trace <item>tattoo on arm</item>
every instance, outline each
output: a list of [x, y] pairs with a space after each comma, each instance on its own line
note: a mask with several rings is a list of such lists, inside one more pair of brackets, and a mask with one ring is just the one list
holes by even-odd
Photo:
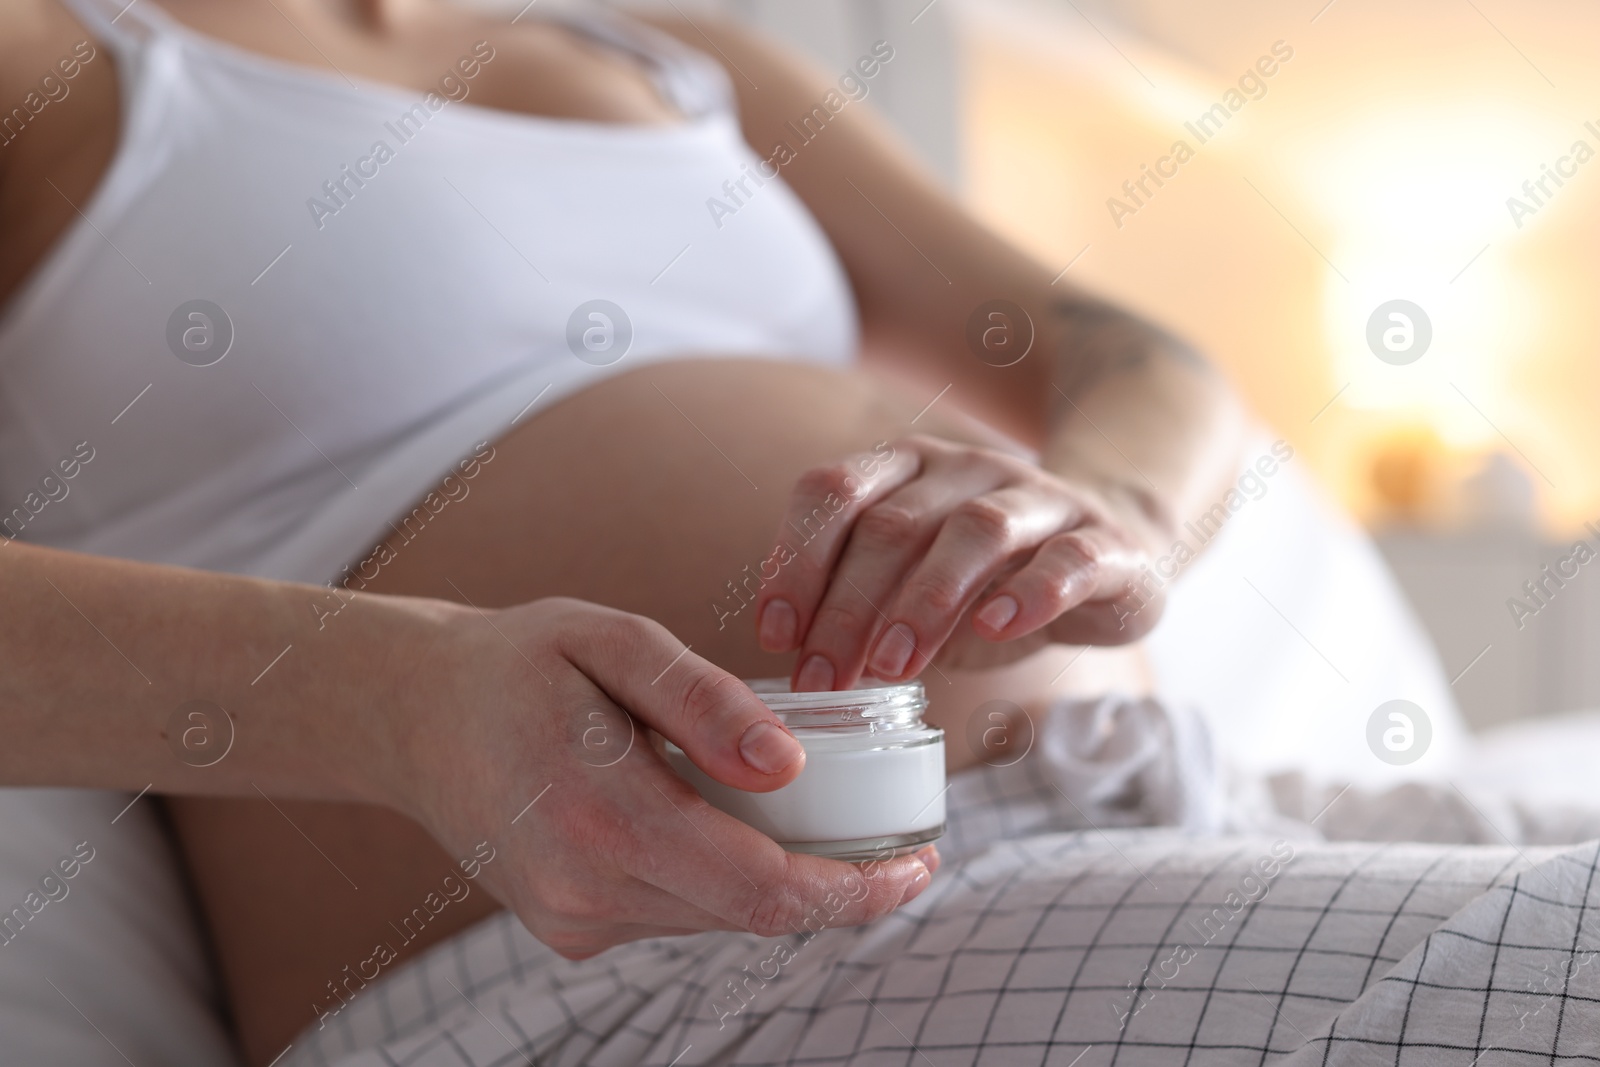
[[1193, 347], [1145, 319], [1096, 299], [1085, 297], [1058, 300], [1051, 306], [1060, 328], [1056, 365], [1059, 387], [1068, 397], [1081, 396], [1107, 377], [1143, 372], [1156, 360], [1170, 360], [1202, 374], [1215, 373], [1208, 362]]

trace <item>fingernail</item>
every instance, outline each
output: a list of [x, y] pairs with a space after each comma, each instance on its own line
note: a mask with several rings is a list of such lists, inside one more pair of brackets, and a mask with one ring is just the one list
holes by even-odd
[[900, 902], [901, 907], [912, 901], [924, 891], [931, 882], [931, 873], [926, 865], [919, 863], [917, 872], [906, 888]]
[[740, 742], [740, 752], [745, 762], [751, 767], [763, 773], [774, 774], [784, 771], [804, 757], [804, 750], [797, 740], [783, 730], [768, 722], [758, 721], [746, 730]]
[[758, 639], [764, 650], [777, 652], [789, 649], [795, 641], [797, 628], [797, 615], [793, 606], [783, 599], [773, 599], [764, 607], [758, 629]]
[[835, 674], [833, 666], [824, 656], [818, 654], [812, 656], [805, 661], [796, 679], [796, 692], [820, 692], [832, 690]]
[[991, 631], [1000, 631], [1015, 618], [1020, 608], [1018, 601], [1010, 595], [1003, 595], [991, 601], [975, 614], [975, 620]]
[[896, 623], [880, 636], [867, 665], [879, 677], [885, 679], [896, 678], [903, 674], [915, 648], [915, 634], [907, 624]]
[[942, 864], [942, 859], [935, 845], [929, 845], [913, 854], [914, 858], [920, 860], [928, 869], [930, 873], [936, 873]]

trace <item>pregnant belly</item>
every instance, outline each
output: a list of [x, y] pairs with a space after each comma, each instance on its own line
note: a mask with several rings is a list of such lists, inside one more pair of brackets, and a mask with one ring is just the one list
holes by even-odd
[[[933, 410], [911, 422], [926, 403], [867, 373], [761, 360], [683, 360], [640, 368], [566, 399], [494, 442], [495, 456], [473, 482], [470, 496], [442, 512], [423, 537], [389, 542], [393, 557], [368, 590], [469, 601], [486, 608], [562, 594], [653, 617], [701, 654], [743, 677], [787, 676], [792, 657], [760, 651], [742, 585], [771, 551], [790, 491], [801, 472], [915, 431], [969, 442], [989, 437], [979, 427]], [[1137, 651], [1097, 650], [1060, 674], [1077, 650], [1053, 647], [1009, 666], [985, 671], [926, 671], [931, 720], [951, 732], [947, 751], [953, 769], [974, 761], [965, 724], [979, 708], [999, 699], [1031, 709], [1053, 691], [1101, 691], [1113, 685], [1136, 688], [1142, 683]]]
[[[717, 360], [645, 366], [566, 399], [494, 442], [496, 454], [472, 481], [470, 493], [445, 509], [412, 540], [388, 543], [392, 557], [367, 586], [374, 592], [467, 599], [485, 609], [557, 594], [578, 597], [651, 616], [711, 660], [744, 677], [788, 675], [790, 658], [759, 651], [749, 610], [730, 612], [728, 584], [767, 555], [794, 480], [804, 469], [906, 434], [928, 395], [909, 398], [864, 374], [760, 361]], [[394, 812], [354, 805], [175, 798], [170, 807], [207, 913], [241, 1032], [257, 1063], [266, 1063], [308, 1020], [304, 1005], [322, 1002], [328, 977], [390, 935], [387, 923], [437, 887], [438, 872], [454, 866], [420, 827]], [[951, 770], [975, 762], [998, 700], [1033, 710], [1051, 694], [1140, 688], [1139, 646], [1086, 652], [1052, 646], [1003, 669], [926, 671], [930, 721], [947, 730], [946, 757]], [[445, 911], [404, 953], [405, 960], [476, 921], [497, 907], [485, 893]], [[285, 821], [336, 853], [362, 892], [328, 893], [325, 863]], [[973, 434], [935, 410], [917, 419], [915, 430], [959, 438]], [[652, 677], [666, 664], [639, 664]]]
[[728, 596], [726, 584], [769, 553], [789, 493], [800, 472], [905, 433], [917, 408], [866, 374], [760, 360], [715, 359], [651, 365], [608, 379], [547, 409], [494, 442], [494, 458], [473, 481], [469, 497], [439, 514], [423, 537], [389, 542], [393, 557], [369, 590], [459, 599], [451, 584], [480, 606], [501, 606], [549, 595], [575, 596], [652, 616], [707, 654], [770, 671], [782, 670], [780, 658], [758, 658], [745, 612], [719, 619], [711, 606]]

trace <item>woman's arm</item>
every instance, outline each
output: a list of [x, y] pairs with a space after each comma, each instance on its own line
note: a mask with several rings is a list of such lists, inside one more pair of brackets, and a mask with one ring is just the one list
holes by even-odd
[[[846, 863], [788, 854], [766, 837], [710, 807], [644, 742], [598, 767], [585, 746], [598, 721], [617, 737], [632, 736], [630, 716], [677, 742], [706, 773], [736, 788], [766, 791], [790, 782], [805, 762], [800, 746], [752, 692], [647, 619], [575, 600], [552, 598], [490, 613], [421, 598], [370, 595], [98, 558], [0, 541], [0, 783], [363, 801], [388, 805], [414, 818], [455, 856], [505, 856], [484, 872], [485, 883], [542, 941], [576, 957], [639, 937], [721, 928], [775, 935], [788, 931], [820, 896], [835, 891], [849, 900], [841, 926], [878, 917], [927, 884], [932, 854], [897, 859], [865, 873]], [[737, 871], [720, 859], [739, 855]], [[208, 702], [192, 720], [193, 701]]]
[[[1161, 596], [1130, 595], [1145, 566], [1173, 544], [1183, 523], [1205, 510], [1235, 477], [1246, 426], [1233, 392], [1193, 349], [1144, 320], [1074, 287], [983, 228], [933, 182], [864, 104], [852, 101], [893, 56], [893, 42], [878, 42], [854, 70], [826, 77], [749, 35], [718, 23], [680, 21], [660, 24], [690, 44], [721, 54], [737, 89], [746, 139], [775, 166], [817, 217], [845, 264], [861, 306], [867, 360], [921, 382], [931, 398], [949, 385], [946, 399], [1035, 450], [1052, 478], [1041, 479], [1000, 456], [909, 441], [900, 476], [849, 502], [828, 549], [763, 591], [759, 604], [762, 644], [773, 651], [799, 647], [795, 683], [803, 687], [849, 685], [867, 667], [882, 679], [916, 674], [953, 636], [967, 636], [944, 657], [946, 663], [973, 664], [1018, 656], [1045, 640], [1118, 644], [1142, 636], [1161, 615]], [[844, 482], [844, 470], [823, 467], [797, 486], [791, 511], [806, 515]], [[1020, 307], [1037, 336], [1025, 358], [1008, 352], [1028, 330], [1012, 311], [995, 320], [980, 311], [997, 299]], [[980, 343], [991, 326], [1006, 337], [998, 352]]]
[[[274, 795], [391, 803], [397, 799], [379, 769], [398, 758], [385, 719], [394, 709], [383, 692], [404, 655], [450, 623], [458, 610], [436, 601], [356, 596], [347, 592], [100, 558], [0, 540], [0, 686], [0, 719], [11, 741], [0, 748], [0, 783], [138, 789], [149, 785], [157, 792], [253, 795], [256, 787]], [[169, 719], [180, 706], [197, 699], [225, 707], [232, 725], [214, 716], [207, 737], [173, 735]], [[227, 759], [200, 770], [179, 756], [238, 733]]]
[[[738, 95], [745, 137], [764, 159], [771, 159], [820, 222], [848, 270], [860, 305], [868, 358], [921, 380], [931, 396], [950, 383], [948, 400], [1042, 453], [1047, 468], [1137, 502], [1156, 544], [1165, 549], [1181, 520], [1213, 503], [1235, 476], [1243, 437], [1241, 409], [1228, 386], [1191, 347], [1138, 317], [1077, 288], [987, 230], [933, 180], [868, 106], [873, 79], [849, 72], [868, 91], [864, 102], [850, 100], [837, 81], [845, 72], [819, 72], [786, 51], [733, 26], [698, 17], [658, 23], [687, 43], [724, 58]], [[980, 306], [1000, 298], [1024, 308], [1038, 334], [1028, 357], [1007, 368], [984, 363], [969, 345], [968, 326]], [[863, 50], [867, 70], [894, 65], [880, 58], [898, 44]], [[796, 131], [803, 119], [822, 131], [803, 143]]]

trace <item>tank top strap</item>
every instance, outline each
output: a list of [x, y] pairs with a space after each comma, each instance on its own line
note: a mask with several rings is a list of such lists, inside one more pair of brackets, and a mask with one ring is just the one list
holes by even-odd
[[[589, 7], [553, 12], [545, 16], [604, 46], [625, 53], [645, 66], [662, 96], [688, 117], [734, 111], [734, 94], [726, 73], [716, 61], [665, 33], [602, 8]], [[170, 17], [152, 0], [61, 0], [65, 5], [100, 41], [120, 54], [134, 53], [174, 26]]]
[[663, 31], [600, 7], [576, 7], [547, 13], [545, 17], [589, 38], [597, 43], [628, 55], [643, 65], [651, 76], [660, 94], [687, 117], [699, 117], [716, 113], [732, 113], [735, 109], [735, 97], [728, 75], [721, 65], [704, 53], [689, 47]]

